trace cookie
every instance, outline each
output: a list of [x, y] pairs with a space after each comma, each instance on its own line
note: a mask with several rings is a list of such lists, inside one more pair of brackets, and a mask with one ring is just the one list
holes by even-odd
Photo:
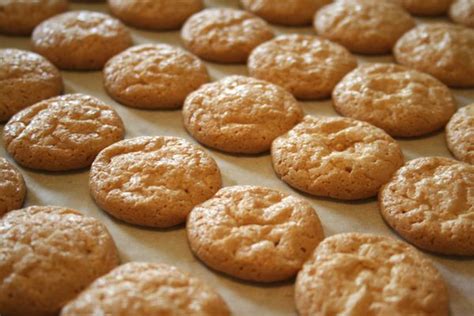
[[106, 90], [110, 96], [120, 103], [133, 107], [148, 109], [171, 109], [181, 107], [187, 95], [210, 80], [205, 66], [202, 61], [193, 55], [179, 48], [164, 44], [143, 44], [128, 49], [110, 59], [104, 67], [104, 82]]
[[154, 263], [132, 262], [123, 265], [98, 279], [77, 297], [66, 305], [61, 312], [60, 316], [91, 315], [112, 315], [116, 316], [137, 315], [173, 315], [206, 316], [225, 316], [231, 314], [225, 302], [216, 291], [200, 280], [169, 265]]
[[260, 282], [270, 282], [289, 279], [297, 273], [314, 249], [324, 237], [323, 230], [318, 216], [309, 203], [299, 198], [286, 194], [274, 189], [256, 186], [235, 186], [222, 188], [215, 196], [194, 208], [189, 215], [186, 228], [190, 247], [197, 257], [210, 267], [216, 270], [241, 279]]
[[316, 13], [314, 21], [314, 27], [319, 35], [338, 43], [344, 46], [354, 53], [371, 54], [379, 54], [390, 53], [397, 40], [407, 31], [415, 26], [415, 21], [403, 8], [387, 1], [359, 0], [339, 0], [322, 8]]
[[2, 252], [2, 260], [0, 260], [0, 314], [5, 315], [56, 315], [67, 302], [72, 299], [97, 278], [107, 273], [119, 264], [118, 253], [113, 240], [106, 227], [96, 219], [71, 209], [52, 206], [32, 206], [27, 208], [9, 212], [0, 219], [0, 248]]
[[113, 15], [117, 17], [128, 25], [140, 28], [154, 30], [172, 30], [179, 29], [184, 22], [193, 14], [203, 9], [203, 0], [181, 0], [177, 1], [161, 0], [144, 1], [140, 0], [108, 0], [109, 7]]
[[405, 67], [393, 64], [366, 64], [359, 67], [344, 78], [335, 88], [333, 94], [333, 103], [336, 111], [343, 115], [368, 122], [384, 130], [393, 137], [409, 137], [425, 135], [444, 127], [456, 110], [456, 104], [453, 96], [448, 87], [430, 75]]
[[468, 27], [474, 28], [474, 2], [471, 0], [455, 0], [451, 6], [450, 5], [449, 14], [450, 18], [456, 23], [462, 24]]
[[348, 118], [332, 117], [318, 117], [306, 116], [303, 121], [287, 133], [279, 137], [273, 142], [271, 150], [273, 167], [277, 175], [286, 183], [295, 188], [313, 195], [334, 198], [344, 200], [351, 200], [367, 198], [375, 196], [382, 185], [389, 181], [394, 172], [402, 165], [404, 160], [402, 152], [398, 143], [382, 130], [368, 123]]
[[274, 34], [272, 30], [264, 20], [244, 11], [227, 8], [213, 8], [204, 10], [191, 16], [184, 25], [181, 31], [181, 36], [184, 46], [193, 53], [205, 60], [224, 63], [245, 63], [251, 51], [260, 44], [272, 38]]
[[397, 61], [399, 63], [432, 75], [444, 83], [451, 87], [465, 88], [474, 87], [474, 30], [462, 26], [444, 23], [435, 23], [433, 24], [421, 24], [401, 37], [394, 48], [394, 54]]
[[23, 109], [40, 101], [60, 94], [63, 89], [63, 84], [61, 76], [56, 67], [43, 57], [35, 53], [16, 49], [0, 49], [0, 122], [8, 121], [14, 114]]
[[458, 159], [467, 163], [474, 164], [474, 103], [458, 110], [451, 119], [446, 127], [446, 138], [448, 147], [452, 154]]
[[333, 0], [281, 0], [277, 1], [271, 0], [241, 0], [240, 3], [246, 10], [259, 16], [269, 22], [289, 26], [299, 26], [310, 25], [316, 11], [323, 6], [331, 2]]
[[111, 215], [126, 222], [138, 225], [154, 227], [170, 227], [184, 222], [188, 214], [194, 206], [212, 197], [221, 188], [221, 178], [219, 169], [214, 159], [205, 152], [181, 138], [173, 137], [155, 136], [157, 137], [139, 137], [122, 141], [112, 145], [102, 151], [97, 157], [92, 165], [89, 182], [90, 192], [98, 205]]
[[453, 0], [422, 0], [424, 1], [416, 0], [392, 0], [392, 1], [401, 5], [405, 9], [412, 14], [422, 16], [433, 16], [445, 14], [448, 10]]
[[122, 121], [114, 109], [96, 98], [82, 94], [69, 94], [45, 100], [25, 109], [13, 116], [5, 126], [3, 138], [8, 152], [18, 163], [28, 168], [51, 171], [61, 171], [77, 169], [88, 167], [100, 151], [111, 144], [122, 139], [124, 135], [124, 129]]
[[442, 254], [474, 256], [474, 218], [472, 217], [474, 196], [474, 166], [443, 157], [426, 157], [412, 160], [395, 173], [392, 179], [380, 190], [379, 197], [380, 212], [387, 223], [404, 238], [409, 242], [422, 249]]
[[296, 281], [295, 290], [296, 307], [300, 316], [319, 315], [400, 315], [445, 316], [449, 315], [449, 300], [447, 288], [440, 274], [431, 261], [413, 248], [406, 244], [391, 238], [369, 234], [353, 233], [346, 233], [332, 236], [325, 239], [318, 247], [311, 258], [299, 273]]
[[68, 0], [37, 0], [33, 1], [3, 0], [0, 3], [0, 33], [11, 35], [30, 35], [34, 28], [43, 21], [55, 15], [62, 13], [68, 9]]
[[25, 198], [26, 192], [26, 188], [24, 180], [22, 174], [11, 164], [4, 158], [0, 157], [0, 217], [6, 213], [13, 210], [18, 209], [22, 206]]
[[108, 59], [132, 45], [132, 39], [130, 33], [121, 22], [104, 13], [88, 11], [71, 11], [53, 17], [45, 21], [36, 27], [32, 35], [32, 39], [33, 49], [38, 53], [46, 57], [54, 64], [61, 69], [72, 70], [98, 70], [102, 68]]
[[248, 69], [251, 76], [282, 86], [292, 93], [296, 98], [306, 100], [325, 98], [330, 96], [335, 85], [349, 72], [357, 66], [357, 59], [342, 46], [327, 40], [313, 36], [292, 34], [294, 35], [282, 35], [262, 44], [253, 50], [248, 60]]
[[243, 76], [229, 76], [217, 82], [204, 85], [199, 89], [188, 96], [183, 107], [184, 126], [189, 133], [202, 144], [225, 152], [251, 154], [261, 153], [269, 150], [273, 140], [290, 129], [302, 119], [303, 111], [298, 103], [289, 92], [278, 86], [265, 81]]

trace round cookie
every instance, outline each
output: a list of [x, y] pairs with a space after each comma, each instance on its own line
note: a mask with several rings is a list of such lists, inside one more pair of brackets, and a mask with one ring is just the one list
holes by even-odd
[[139, 137], [122, 141], [112, 145], [105, 149], [98, 155], [91, 168], [89, 184], [91, 194], [100, 207], [111, 215], [126, 222], [138, 225], [154, 227], [170, 227], [184, 222], [188, 214], [194, 206], [212, 197], [221, 188], [221, 178], [219, 169], [214, 159], [202, 150], [183, 139], [175, 137], [155, 136], [157, 137]]
[[181, 0], [177, 1], [161, 0], [144, 1], [142, 0], [108, 0], [109, 7], [112, 13], [121, 20], [128, 25], [140, 28], [154, 30], [170, 30], [179, 29], [184, 22], [193, 14], [203, 9], [203, 0]]
[[155, 263], [131, 262], [118, 267], [95, 281], [76, 298], [67, 304], [61, 312], [60, 316], [93, 315], [112, 315], [117, 316], [140, 315], [178, 315], [201, 316], [225, 316], [230, 315], [227, 305], [217, 292], [202, 281], [169, 265]]
[[462, 108], [457, 111], [446, 126], [446, 137], [448, 148], [455, 157], [460, 160], [467, 163], [474, 164], [474, 104], [472, 104]]
[[346, 76], [336, 87], [333, 92], [333, 103], [336, 110], [342, 115], [365, 121], [385, 130], [390, 135], [396, 137], [409, 137], [425, 135], [444, 127], [456, 110], [456, 104], [450, 89], [430, 75], [405, 67], [393, 64], [364, 64]]
[[385, 1], [361, 0], [339, 0], [322, 8], [316, 13], [314, 21], [314, 26], [318, 34], [344, 46], [354, 53], [373, 54], [381, 54], [390, 52], [398, 39], [407, 31], [415, 26], [415, 21], [406, 11], [396, 4]]
[[452, 20], [457, 23], [462, 24], [468, 27], [474, 28], [474, 1], [470, 0], [455, 0], [450, 7], [449, 11], [449, 15]]
[[52, 206], [32, 206], [27, 208], [9, 212], [0, 219], [0, 248], [2, 252], [2, 259], [0, 263], [0, 314], [5, 315], [26, 315], [33, 316], [56, 315], [67, 302], [72, 299], [97, 278], [107, 273], [119, 264], [118, 253], [113, 240], [106, 227], [96, 219], [71, 209]]
[[391, 238], [369, 234], [353, 233], [346, 233], [332, 236], [325, 239], [318, 247], [299, 273], [295, 284], [295, 299], [298, 312], [300, 316], [319, 315], [408, 315], [431, 316], [449, 316], [449, 298], [447, 288], [440, 274], [431, 261], [413, 248], [406, 244]]
[[28, 168], [51, 171], [61, 171], [77, 169], [88, 167], [100, 151], [111, 144], [122, 139], [124, 135], [124, 129], [122, 121], [114, 109], [94, 97], [81, 94], [69, 94], [45, 100], [25, 109], [13, 116], [5, 126], [3, 138], [8, 152], [18, 163]]
[[207, 146], [231, 153], [253, 154], [268, 151], [273, 140], [290, 129], [302, 119], [303, 111], [298, 103], [289, 92], [278, 86], [264, 81], [242, 76], [229, 76], [217, 82], [204, 85], [199, 89], [188, 96], [183, 107], [184, 126], [191, 135], [201, 143]]
[[398, 63], [405, 65], [430, 74], [449, 86], [463, 88], [474, 87], [474, 30], [462, 26], [444, 23], [437, 23], [433, 24], [421, 24], [401, 37], [394, 48], [394, 54]]
[[401, 5], [405, 9], [412, 14], [422, 16], [433, 16], [445, 14], [448, 10], [453, 0], [421, 0], [423, 1], [417, 0], [391, 0]]
[[186, 228], [189, 242], [191, 249], [205, 264], [214, 269], [241, 279], [260, 282], [271, 282], [285, 280], [294, 276], [301, 268], [303, 264], [315, 248], [324, 237], [323, 229], [318, 216], [310, 204], [304, 200], [281, 192], [277, 190], [258, 186], [235, 186], [222, 188], [215, 196], [194, 208], [189, 215]]
[[164, 44], [143, 44], [128, 49], [110, 59], [104, 67], [104, 82], [106, 90], [115, 100], [128, 106], [147, 109], [171, 109], [181, 107], [187, 95], [210, 80], [205, 66], [202, 61], [193, 55], [179, 48]]
[[357, 59], [342, 46], [327, 40], [313, 36], [292, 34], [294, 35], [282, 35], [262, 44], [253, 50], [248, 60], [248, 69], [251, 76], [277, 84], [287, 89], [297, 98], [305, 100], [329, 97], [336, 84], [349, 72], [357, 66]]
[[43, 57], [35, 53], [16, 49], [0, 49], [0, 122], [4, 122], [8, 120], [17, 112], [31, 105], [40, 101], [60, 94], [63, 89], [63, 84], [61, 76], [56, 67]]
[[398, 143], [382, 130], [368, 123], [347, 118], [333, 117], [318, 117], [306, 116], [303, 121], [287, 133], [274, 140], [271, 151], [274, 170], [281, 179], [291, 186], [313, 195], [334, 198], [344, 200], [351, 200], [367, 198], [375, 196], [382, 185], [389, 181], [394, 172], [402, 165], [404, 160], [402, 152]]
[[0, 3], [0, 33], [11, 35], [30, 35], [34, 28], [43, 21], [68, 9], [68, 0], [37, 0], [33, 1], [3, 0]]
[[228, 8], [214, 8], [207, 9], [195, 14], [188, 19], [181, 30], [181, 36], [184, 46], [189, 50], [198, 56], [206, 60], [224, 63], [242, 63], [246, 61], [251, 51], [260, 44], [272, 38], [274, 34], [272, 30], [265, 21], [247, 12]]
[[108, 15], [103, 13], [88, 11], [71, 11], [53, 17], [45, 21], [36, 27], [32, 35], [32, 42], [34, 50], [47, 58], [54, 64], [61, 69], [74, 70], [98, 70], [102, 68], [108, 59], [132, 45], [132, 39], [130, 33], [122, 23]]
[[405, 239], [419, 248], [438, 253], [444, 254], [474, 256], [474, 219], [472, 218], [474, 190], [474, 166], [443, 157], [425, 157], [412, 160], [395, 173], [392, 179], [380, 190], [379, 197], [380, 212], [387, 223]]
[[13, 210], [18, 209], [22, 206], [25, 198], [26, 192], [26, 188], [24, 180], [22, 174], [11, 164], [4, 158], [0, 157], [0, 217], [6, 213]]
[[277, 1], [271, 0], [241, 0], [240, 3], [245, 9], [259, 16], [269, 22], [272, 23], [290, 26], [297, 26], [310, 25], [316, 11], [323, 6], [331, 2], [333, 0], [281, 0]]

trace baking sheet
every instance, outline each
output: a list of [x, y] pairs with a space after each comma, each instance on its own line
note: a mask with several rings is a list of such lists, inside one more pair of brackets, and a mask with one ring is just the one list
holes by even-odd
[[[234, 315], [296, 315], [293, 297], [293, 280], [269, 285], [262, 285], [238, 281], [210, 270], [193, 256], [187, 244], [184, 225], [165, 230], [140, 228], [113, 219], [95, 205], [88, 191], [88, 169], [77, 172], [55, 173], [38, 172], [21, 168], [28, 187], [28, 193], [25, 205], [58, 205], [71, 207], [98, 218], [107, 225], [117, 244], [123, 262], [134, 261], [145, 261], [169, 263], [189, 272], [215, 287], [228, 303]], [[386, 226], [379, 214], [375, 198], [356, 202], [346, 202], [312, 197], [293, 190], [277, 178], [273, 171], [270, 154], [255, 156], [234, 156], [208, 149], [219, 165], [225, 186], [248, 184], [268, 186], [302, 197], [311, 202], [321, 218], [326, 236], [344, 232], [368, 232], [391, 236], [398, 236]], [[101, 72], [62, 72], [67, 93], [80, 92], [96, 96], [114, 107], [122, 117], [126, 128], [126, 138], [147, 135], [172, 135], [182, 137], [196, 143], [184, 130], [181, 119], [181, 111], [146, 111], [125, 107], [113, 101], [103, 90]], [[474, 311], [474, 260], [425, 254], [433, 260], [448, 284], [452, 315], [472, 315]], [[423, 156], [437, 155], [451, 157], [445, 144], [443, 131], [425, 137], [399, 141], [407, 160]], [[179, 32], [150, 32], [131, 29], [135, 44], [151, 42], [162, 42], [180, 46]], [[247, 74], [246, 67], [242, 65], [224, 65], [206, 63], [213, 81], [231, 74]], [[336, 116], [329, 100], [319, 102], [301, 102], [306, 114]], [[31, 50], [29, 38], [0, 36], [0, 48], [12, 47]], [[474, 102], [474, 89], [453, 90], [459, 106]], [[107, 12], [106, 4], [72, 4], [70, 9], [85, 9]], [[286, 28], [273, 26], [277, 33], [302, 33], [313, 34], [312, 28]], [[238, 7], [238, 1], [206, 0], [206, 7], [217, 6]], [[392, 56], [365, 57], [359, 56], [359, 62], [393, 62]], [[5, 151], [3, 141], [0, 141], [0, 155], [12, 161]], [[432, 19], [422, 19], [422, 23], [436, 21]]]

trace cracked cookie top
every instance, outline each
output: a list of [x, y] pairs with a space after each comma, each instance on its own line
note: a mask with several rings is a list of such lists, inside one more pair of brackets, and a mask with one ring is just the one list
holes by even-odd
[[4, 214], [12, 210], [18, 209], [22, 206], [26, 193], [26, 188], [24, 180], [22, 174], [11, 164], [4, 158], [0, 157], [0, 217]]
[[459, 109], [452, 117], [446, 127], [446, 137], [448, 148], [456, 158], [467, 163], [474, 164], [474, 104], [471, 104]]

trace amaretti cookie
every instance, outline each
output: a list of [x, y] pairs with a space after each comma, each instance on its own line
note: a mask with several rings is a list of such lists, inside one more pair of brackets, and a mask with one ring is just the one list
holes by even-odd
[[2, 255], [0, 262], [0, 314], [5, 315], [23, 315], [34, 316], [57, 315], [62, 307], [76, 296], [97, 278], [107, 273], [118, 265], [119, 261], [118, 253], [112, 238], [104, 225], [96, 219], [82, 214], [78, 211], [62, 207], [48, 206], [32, 206], [24, 209], [12, 211], [0, 218], [0, 247]]
[[342, 46], [325, 39], [314, 36], [292, 34], [294, 35], [282, 35], [262, 44], [253, 50], [248, 60], [248, 69], [251, 76], [277, 84], [287, 89], [298, 99], [318, 99], [330, 96], [335, 85], [349, 72], [357, 66], [357, 60], [349, 51]]
[[311, 258], [298, 274], [295, 287], [295, 298], [297, 310], [301, 316], [320, 315], [400, 315], [445, 316], [449, 315], [449, 300], [447, 288], [440, 274], [431, 261], [413, 248], [406, 244], [391, 238], [369, 234], [353, 233], [346, 233], [332, 236], [325, 239], [318, 247]]
[[380, 212], [387, 223], [405, 239], [419, 248], [433, 252], [444, 254], [474, 256], [474, 218], [472, 217], [474, 196], [474, 166], [451, 159], [440, 157], [425, 157], [411, 160], [397, 172], [390, 181], [380, 190], [379, 197]]
[[346, 200], [362, 199], [375, 196], [382, 185], [389, 181], [396, 170], [403, 165], [404, 158], [398, 143], [382, 130], [368, 123], [348, 118], [332, 117], [318, 117], [306, 116], [302, 122], [285, 134], [275, 139], [272, 145], [271, 151], [274, 170], [281, 179], [293, 187], [313, 195]]
[[221, 178], [219, 169], [214, 159], [201, 149], [180, 138], [159, 136], [144, 136], [121, 141], [110, 146], [100, 153], [92, 164], [89, 183], [91, 194], [99, 206], [111, 215], [126, 222], [138, 225], [154, 227], [170, 227], [184, 222], [188, 214], [194, 206], [212, 197], [221, 188]]
[[179, 48], [164, 44], [143, 44], [128, 49], [109, 60], [104, 68], [104, 84], [107, 92], [117, 101], [128, 106], [146, 109], [171, 109], [181, 107], [187, 95], [210, 80], [205, 66], [199, 58]]
[[122, 139], [124, 135], [124, 129], [122, 121], [114, 109], [97, 98], [81, 94], [69, 94], [42, 101], [21, 111], [12, 117], [5, 126], [3, 137], [7, 151], [18, 163], [28, 168], [51, 171], [62, 171], [82, 168], [90, 166], [95, 157], [101, 150], [109, 145]]
[[21, 208], [26, 194], [26, 186], [22, 175], [17, 168], [16, 168], [5, 159], [0, 156], [0, 217], [9, 211]]
[[474, 1], [470, 0], [455, 0], [450, 7], [449, 11], [449, 15], [452, 20], [457, 23], [462, 24], [468, 27], [474, 28]]
[[474, 104], [470, 104], [470, 105], [463, 107], [456, 112], [446, 126], [446, 138], [448, 147], [452, 154], [458, 159], [467, 163], [474, 164]]
[[274, 189], [256, 186], [234, 186], [221, 189], [215, 196], [194, 208], [189, 215], [187, 222], [187, 233], [190, 246], [193, 252], [207, 265], [214, 269], [244, 280], [268, 282], [288, 279], [295, 275], [315, 248], [324, 237], [323, 230], [317, 214], [308, 202], [296, 197], [286, 194]]
[[423, 1], [417, 0], [391, 0], [399, 4], [409, 12], [415, 15], [426, 16], [433, 16], [445, 14], [448, 10], [453, 0], [421, 0]]

